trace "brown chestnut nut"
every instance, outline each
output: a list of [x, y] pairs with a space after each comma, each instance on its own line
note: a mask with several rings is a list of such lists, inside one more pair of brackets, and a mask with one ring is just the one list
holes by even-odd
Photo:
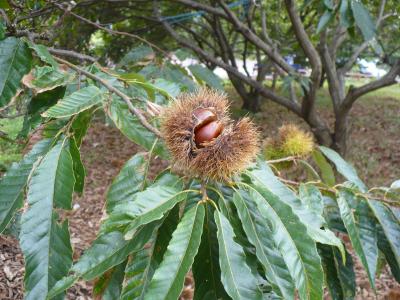
[[219, 122], [217, 121], [213, 121], [196, 130], [195, 133], [194, 139], [195, 139], [196, 146], [201, 147], [204, 142], [208, 142], [215, 138], [217, 138], [221, 133], [223, 129], [223, 125]]
[[217, 120], [217, 115], [216, 117], [215, 113], [208, 109], [202, 108], [198, 108], [193, 111], [193, 115], [195, 119], [195, 125], [194, 129], [195, 131], [200, 128], [201, 128], [211, 122]]

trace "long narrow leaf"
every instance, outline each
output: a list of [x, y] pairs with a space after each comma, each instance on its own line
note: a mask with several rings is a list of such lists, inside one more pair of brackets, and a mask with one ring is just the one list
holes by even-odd
[[16, 93], [21, 84], [20, 83], [22, 78], [31, 68], [31, 63], [32, 57], [31, 52], [26, 44], [22, 39], [18, 39], [14, 37], [8, 37], [0, 42], [0, 107], [7, 105], [11, 100], [11, 99]]
[[102, 228], [106, 231], [117, 228], [124, 228], [128, 238], [130, 237], [140, 225], [143, 225], [162, 218], [165, 213], [167, 212], [179, 202], [185, 199], [185, 191], [179, 191], [175, 188], [164, 186], [150, 186], [144, 191], [136, 193], [130, 201], [121, 204], [115, 207], [115, 208], [110, 215], [109, 219], [104, 223]]
[[12, 166], [3, 177], [0, 182], [0, 233], [4, 230], [16, 211], [18, 209], [22, 206], [24, 193], [29, 174], [35, 161], [46, 153], [50, 147], [51, 143], [51, 139], [46, 139], [37, 143], [28, 154], [24, 157], [22, 161]]
[[[350, 203], [354, 200], [354, 196], [350, 191], [344, 190], [340, 190], [337, 199], [341, 216], [348, 233], [351, 242], [365, 269], [366, 269], [371, 286], [375, 289], [374, 279], [376, 270], [377, 258], [378, 256], [376, 231], [374, 232], [369, 223], [366, 216], [362, 216], [363, 219], [357, 220], [358, 219]], [[366, 212], [360, 212], [363, 214]]]
[[106, 204], [107, 212], [110, 213], [115, 206], [122, 203], [130, 200], [134, 194], [140, 191], [143, 186], [145, 174], [146, 161], [146, 157], [145, 153], [137, 153], [130, 159], [125, 163], [120, 172], [114, 180], [109, 189], [107, 193], [106, 200]]
[[62, 118], [71, 116], [79, 113], [101, 102], [103, 98], [103, 92], [95, 86], [89, 86], [79, 90], [64, 98], [58, 101], [56, 105], [52, 107], [44, 113], [42, 115], [46, 117], [58, 118]]
[[164, 219], [161, 226], [156, 230], [148, 244], [149, 246], [133, 254], [132, 257], [125, 270], [126, 276], [125, 284], [121, 296], [121, 300], [143, 300], [148, 287], [156, 269], [162, 261], [163, 256], [172, 237], [173, 232], [176, 228], [179, 222], [179, 206], [175, 206]]
[[333, 150], [323, 146], [319, 147], [322, 153], [331, 161], [335, 164], [337, 171], [350, 181], [354, 183], [361, 191], [365, 192], [367, 189], [366, 185], [362, 182], [353, 166], [348, 163], [337, 153]]
[[144, 299], [150, 300], [155, 299], [177, 299], [182, 291], [185, 277], [190, 268], [197, 253], [200, 244], [203, 227], [204, 217], [204, 205], [200, 204], [194, 207], [185, 213], [181, 221], [172, 236], [172, 238], [162, 261], [159, 267], [156, 271], [151, 281], [147, 292]]
[[317, 213], [307, 208], [295, 194], [275, 176], [270, 167], [264, 162], [259, 162], [258, 168], [251, 171], [250, 173], [253, 183], [257, 186], [265, 187], [280, 199], [291, 207], [293, 211], [307, 227], [307, 231], [314, 240], [321, 243], [338, 247], [342, 254], [344, 255], [344, 250], [342, 242], [335, 235], [332, 231], [326, 228], [320, 228], [324, 226], [322, 217]]
[[322, 299], [323, 273], [321, 265], [321, 260], [318, 254], [315, 243], [307, 233], [307, 229], [289, 206], [278, 197], [271, 193], [268, 189], [258, 186], [256, 187], [250, 187], [249, 192], [252, 199], [256, 202], [262, 216], [269, 221], [267, 223], [270, 228], [272, 236], [271, 237], [280, 251], [298, 291], [298, 295], [300, 299]]
[[68, 150], [68, 145], [67, 141], [60, 141], [57, 145], [52, 148], [34, 171], [28, 187], [28, 192], [27, 199], [29, 207], [22, 217], [20, 241], [22, 250], [25, 257], [25, 289], [25, 299], [45, 299], [48, 292], [55, 284], [59, 280], [66, 275], [72, 262], [72, 248], [71, 248], [67, 221], [60, 225], [57, 222], [57, 216], [53, 211], [53, 207], [67, 208], [71, 208], [72, 195], [74, 183], [74, 179], [72, 165], [72, 160]]
[[[150, 150], [153, 146], [153, 144], [157, 137], [151, 132], [145, 128], [143, 126], [136, 117], [131, 114], [126, 104], [121, 101], [117, 98], [113, 97], [110, 104], [109, 108], [107, 111], [109, 116], [116, 126], [127, 138], [131, 140], [135, 143], [142, 146], [147, 150]], [[154, 149], [154, 153], [165, 158], [169, 157], [167, 153], [161, 142], [157, 142], [157, 143]]]
[[193, 276], [195, 281], [194, 300], [211, 300], [230, 299], [230, 298], [225, 291], [221, 281], [221, 272], [219, 264], [219, 254], [216, 225], [213, 216], [213, 210], [211, 206], [207, 204], [205, 212], [205, 219], [203, 227], [203, 233], [200, 247], [192, 268]]
[[113, 232], [99, 236], [93, 243], [89, 249], [84, 253], [76, 264], [71, 268], [72, 274], [59, 280], [49, 293], [48, 297], [51, 298], [56, 296], [74, 284], [80, 277], [86, 280], [91, 280], [101, 275], [109, 269], [123, 262], [131, 253], [136, 252], [143, 248], [150, 239], [154, 231], [159, 225], [156, 221], [139, 229], [131, 240], [125, 240], [122, 234], [118, 232]]
[[251, 272], [250, 268], [246, 263], [245, 255], [242, 247], [234, 241], [234, 234], [233, 229], [226, 217], [216, 210], [214, 213], [214, 218], [218, 229], [217, 234], [219, 246], [219, 257], [221, 272], [221, 280], [227, 293], [235, 300], [244, 299], [255, 300], [259, 300], [263, 299], [262, 294], [257, 285], [257, 280]]
[[384, 204], [378, 201], [374, 200], [369, 200], [368, 203], [373, 212], [375, 216], [378, 220], [382, 228], [383, 233], [384, 233], [392, 251], [397, 265], [400, 269], [400, 225], [398, 221], [390, 209]]
[[235, 204], [245, 232], [249, 240], [256, 247], [256, 256], [262, 264], [267, 278], [271, 283], [275, 292], [279, 295], [282, 295], [286, 299], [293, 299], [295, 287], [282, 255], [279, 250], [275, 245], [273, 239], [271, 238], [273, 234], [268, 226], [265, 218], [261, 215], [256, 203], [250, 196], [248, 192], [243, 190], [241, 190], [234, 194], [233, 200]]
[[121, 295], [123, 281], [124, 279], [124, 270], [127, 263], [127, 259], [121, 263], [113, 268], [109, 271], [104, 274], [97, 280], [95, 285], [93, 289], [93, 294], [96, 298], [96, 299], [101, 297], [102, 300], [119, 300]]
[[340, 255], [337, 250], [330, 246], [324, 245], [319, 245], [319, 248], [324, 268], [327, 285], [331, 296], [333, 300], [352, 299], [355, 297], [356, 286], [354, 268], [352, 258], [350, 254], [346, 252], [346, 265], [344, 265]]

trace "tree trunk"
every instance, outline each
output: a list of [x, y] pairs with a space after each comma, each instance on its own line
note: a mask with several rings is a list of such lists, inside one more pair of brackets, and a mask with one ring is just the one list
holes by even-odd
[[347, 145], [349, 134], [349, 110], [348, 110], [336, 115], [335, 125], [335, 129], [333, 137], [333, 142], [331, 146], [334, 150], [344, 157], [346, 156], [347, 152]]
[[252, 93], [248, 93], [245, 97], [242, 97], [243, 103], [242, 108], [252, 112], [259, 112], [261, 109], [261, 102], [262, 98], [259, 92], [250, 92]]

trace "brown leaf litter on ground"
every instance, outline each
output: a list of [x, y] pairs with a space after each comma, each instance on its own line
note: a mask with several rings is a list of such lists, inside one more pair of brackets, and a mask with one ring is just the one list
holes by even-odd
[[[74, 209], [68, 213], [72, 242], [74, 249], [74, 260], [78, 259], [85, 249], [87, 249], [96, 236], [103, 214], [105, 197], [108, 187], [124, 163], [137, 152], [142, 150], [128, 140], [116, 129], [105, 125], [97, 121], [90, 129], [83, 143], [81, 151], [87, 174], [84, 193], [82, 197], [74, 196]], [[24, 273], [23, 258], [17, 241], [13, 238], [0, 235], [0, 300], [18, 300], [23, 298], [23, 277]], [[385, 299], [389, 300], [400, 299], [400, 285], [395, 282], [386, 267], [377, 280], [377, 291], [378, 299]], [[357, 300], [364, 300], [375, 299], [374, 295], [369, 286], [367, 277], [358, 260], [356, 264], [357, 286]], [[80, 281], [67, 292], [67, 299], [81, 300], [92, 299], [92, 283]], [[194, 283], [192, 277], [188, 276], [185, 281], [185, 287], [180, 299], [185, 300], [192, 299]], [[157, 159], [151, 168], [152, 175], [166, 167], [165, 163]]]

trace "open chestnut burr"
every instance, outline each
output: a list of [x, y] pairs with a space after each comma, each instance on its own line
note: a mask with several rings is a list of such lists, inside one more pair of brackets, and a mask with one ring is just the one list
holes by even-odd
[[194, 139], [196, 146], [200, 148], [203, 147], [203, 143], [208, 142], [218, 137], [222, 132], [224, 127], [221, 122], [218, 121], [216, 114], [209, 109], [205, 108], [198, 108], [193, 111], [193, 115], [195, 119], [196, 124], [194, 128]]
[[203, 179], [212, 179], [220, 181], [226, 181], [233, 175], [244, 169], [257, 155], [259, 148], [257, 127], [247, 117], [235, 122], [230, 117], [228, 111], [229, 105], [225, 94], [217, 91], [203, 88], [194, 93], [184, 93], [163, 110], [161, 117], [161, 132], [167, 148], [171, 154], [174, 168], [191, 177], [199, 177]]

